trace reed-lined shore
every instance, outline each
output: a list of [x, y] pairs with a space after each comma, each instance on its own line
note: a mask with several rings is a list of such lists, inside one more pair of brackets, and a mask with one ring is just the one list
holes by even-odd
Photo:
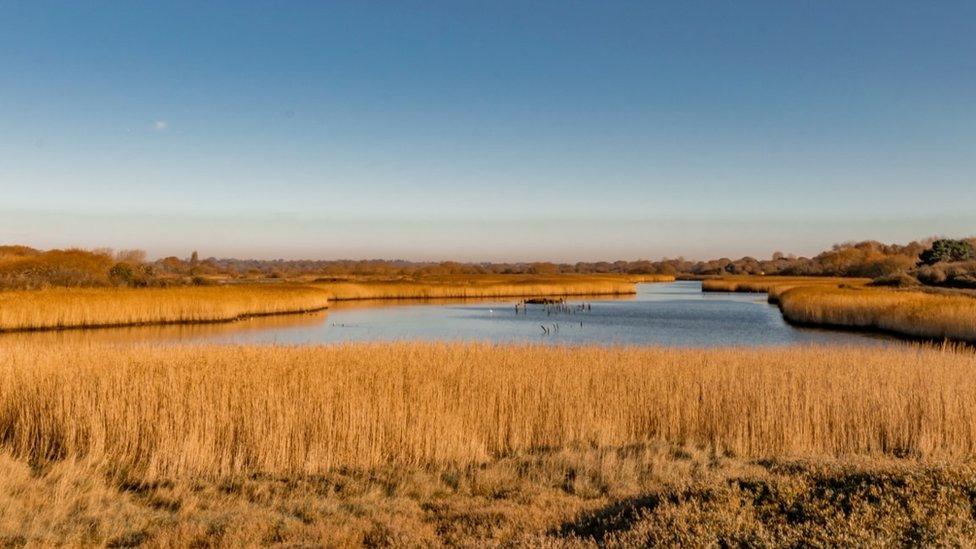
[[57, 288], [39, 290], [0, 291], [0, 331], [19, 331], [109, 327], [160, 324], [227, 322], [254, 316], [308, 312], [325, 309], [328, 305], [328, 294], [319, 289], [301, 285], [276, 284], [272, 285], [194, 286], [163, 288]]
[[795, 324], [834, 328], [875, 331], [915, 339], [939, 341], [944, 340], [976, 344], [976, 298], [966, 295], [941, 295], [921, 292], [867, 288], [841, 288], [825, 286], [796, 287], [779, 293], [777, 299], [784, 318]]
[[[156, 288], [54, 288], [39, 290], [0, 291], [0, 332], [131, 326], [155, 324], [226, 322], [255, 316], [311, 312], [327, 308], [329, 301], [458, 298], [507, 298], [545, 296], [631, 295], [637, 292], [634, 280], [628, 277], [563, 275], [559, 276], [497, 276], [437, 277], [415, 280], [371, 280], [301, 283], [237, 284]], [[659, 281], [674, 280], [669, 277], [650, 277]]]
[[791, 289], [803, 286], [822, 286], [837, 287], [842, 285], [853, 286], [862, 286], [868, 283], [871, 279], [830, 277], [802, 277], [780, 276], [733, 276], [702, 280], [702, 291], [709, 292], [767, 293], [770, 297], [770, 301], [774, 303], [777, 296], [781, 293]]
[[491, 298], [510, 298], [564, 296], [631, 295], [636, 293], [636, 282], [672, 282], [675, 277], [662, 275], [642, 275], [638, 277], [579, 275], [529, 276], [507, 275], [482, 276], [431, 277], [418, 279], [384, 280], [343, 280], [331, 282], [314, 282], [313, 286], [324, 289], [334, 301], [384, 299]]
[[785, 319], [793, 324], [844, 330], [872, 331], [910, 339], [933, 341], [949, 341], [976, 344], [976, 298], [969, 294], [944, 290], [939, 293], [912, 289], [894, 289], [867, 286], [864, 279], [801, 277], [731, 277], [702, 281], [702, 291], [720, 291], [768, 293], [769, 302], [778, 305]]

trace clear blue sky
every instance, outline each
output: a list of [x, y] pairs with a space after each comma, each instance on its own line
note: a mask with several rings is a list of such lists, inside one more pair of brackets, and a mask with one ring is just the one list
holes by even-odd
[[143, 247], [152, 254], [276, 257], [367, 257], [486, 260], [765, 256], [776, 250], [808, 254], [845, 239], [904, 241], [936, 234], [960, 236], [976, 234], [976, 2], [524, 2], [0, 2], [0, 241], [46, 247]]

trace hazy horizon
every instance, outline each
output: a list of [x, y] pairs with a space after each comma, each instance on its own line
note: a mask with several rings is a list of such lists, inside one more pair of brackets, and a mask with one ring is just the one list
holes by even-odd
[[790, 4], [771, 2], [654, 4], [634, 3], [457, 3], [172, 3], [167, 5], [0, 3], [0, 70], [11, 77], [0, 90], [0, 242], [40, 247], [141, 248], [158, 257], [199, 251], [202, 256], [287, 259], [398, 258], [416, 261], [590, 261], [624, 259], [767, 257], [775, 251], [810, 256], [838, 242], [869, 239], [901, 243], [936, 235], [962, 237], [976, 235], [976, 125], [976, 4], [885, 2]]
[[[564, 263], [685, 257], [690, 260], [745, 257], [768, 258], [775, 252], [811, 257], [839, 243], [868, 240], [902, 244], [933, 237], [972, 237], [963, 229], [967, 224], [965, 216], [936, 219], [900, 219], [901, 227], [889, 232], [872, 228], [876, 220], [867, 219], [857, 224], [815, 226], [802, 220], [773, 220], [696, 219], [696, 227], [708, 226], [717, 232], [707, 244], [699, 245], [671, 241], [670, 235], [681, 231], [687, 220], [626, 220], [602, 228], [602, 220], [542, 220], [531, 226], [523, 222], [482, 220], [427, 222], [396, 220], [337, 220], [305, 219], [289, 214], [256, 216], [246, 221], [251, 228], [265, 229], [246, 242], [236, 242], [239, 218], [91, 214], [87, 216], [61, 212], [12, 212], [0, 219], [0, 234], [11, 235], [3, 244], [21, 244], [43, 249], [76, 247], [85, 248], [144, 249], [152, 259], [168, 256], [188, 257], [194, 249], [203, 257], [251, 259], [310, 259], [314, 260], [375, 259], [422, 261], [505, 262], [547, 261]], [[396, 242], [384, 245], [385, 234], [405, 226], [427, 239], [412, 248]], [[581, 233], [601, 235], [602, 244], [594, 248], [581, 247], [561, 254], [551, 253], [568, 241], [578, 240]], [[776, 239], [784, 226], [804, 226], [810, 231], [800, 245], [789, 246]], [[121, 234], [129, 226], [147, 223], [151, 225], [167, 227], [167, 234], [157, 235], [151, 233]], [[100, 228], [94, 240], [74, 236], [85, 226], [97, 222]], [[60, 231], [64, 236], [32, 238], [32, 223], [46, 230]], [[344, 241], [325, 250], [315, 242], [330, 236]], [[957, 227], [954, 231], [927, 234], [919, 232], [930, 226]], [[452, 245], [442, 235], [452, 235], [461, 229], [466, 239]], [[164, 243], [176, 231], [189, 246]], [[492, 236], [497, 240], [490, 246], [473, 246], [469, 244]], [[630, 253], [638, 247], [659, 252]], [[750, 247], [739, 244], [744, 237], [754, 242]], [[286, 230], [284, 242], [276, 240]], [[508, 232], [502, 239], [499, 231]]]

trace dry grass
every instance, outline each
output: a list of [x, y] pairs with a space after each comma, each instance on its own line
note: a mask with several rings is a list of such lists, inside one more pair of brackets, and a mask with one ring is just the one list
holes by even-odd
[[55, 348], [16, 343], [0, 348], [0, 445], [17, 457], [40, 465], [50, 460], [75, 459], [111, 474], [147, 479], [187, 476], [222, 477], [261, 473], [281, 475], [316, 474], [340, 469], [477, 463], [542, 448], [605, 447], [652, 442], [706, 448], [717, 453], [756, 457], [773, 456], [907, 455], [933, 458], [970, 456], [976, 446], [976, 354], [904, 347], [880, 348], [690, 349], [518, 346], [478, 344], [353, 344], [327, 347], [129, 346], [78, 345]]
[[817, 326], [878, 331], [911, 338], [976, 343], [976, 298], [961, 291], [914, 289], [910, 290], [867, 286], [868, 279], [858, 279], [819, 277], [730, 277], [703, 281], [702, 291], [768, 292], [770, 303], [778, 303], [785, 319], [793, 323]]
[[632, 282], [637, 283], [662, 283], [673, 282], [677, 279], [674, 275], [656, 274], [636, 274], [632, 275], [626, 275], [626, 278]]
[[257, 476], [224, 481], [185, 479], [146, 484], [119, 484], [78, 463], [65, 461], [37, 471], [0, 453], [0, 545], [69, 546], [241, 547], [263, 545], [306, 546], [440, 546], [629, 547], [654, 545], [677, 546], [971, 546], [976, 538], [975, 470], [967, 464], [941, 465], [882, 459], [748, 461], [659, 446], [633, 446], [622, 448], [541, 452], [497, 460], [480, 467], [386, 468], [365, 473], [351, 471], [306, 477]]
[[311, 287], [288, 285], [237, 285], [222, 287], [188, 287], [136, 289], [108, 288], [73, 289], [66, 288], [26, 291], [0, 292], [0, 331], [112, 326], [160, 323], [182, 323], [227, 321], [253, 315], [276, 314], [321, 309], [327, 307], [328, 297], [325, 292]]
[[305, 284], [249, 284], [218, 286], [133, 289], [125, 288], [61, 288], [27, 291], [0, 291], [0, 331], [6, 331], [178, 323], [229, 321], [251, 316], [311, 311], [325, 308], [330, 300], [473, 298], [604, 295], [627, 295], [636, 293], [635, 283], [630, 277], [561, 275], [557, 276], [481, 276], [431, 277], [415, 280], [368, 280]]
[[692, 349], [505, 346], [478, 344], [362, 344], [327, 347], [274, 347], [69, 345], [58, 347], [16, 342], [0, 346], [0, 545], [57, 545], [248, 546], [267, 544], [348, 546], [525, 545], [537, 546], [744, 545], [970, 545], [976, 537], [976, 471], [969, 462], [976, 444], [976, 354], [901, 345], [889, 348]]
[[674, 278], [657, 275], [635, 279], [630, 277], [571, 275], [536, 276], [492, 275], [485, 276], [429, 277], [420, 279], [344, 281], [314, 284], [326, 290], [334, 300], [464, 298], [491, 298], [547, 296], [611, 295], [636, 294], [635, 282], [670, 281]]
[[883, 331], [916, 338], [960, 341], [976, 343], [976, 299], [966, 295], [938, 295], [924, 292], [861, 288], [799, 287], [779, 294], [780, 307], [786, 320], [797, 323], [845, 327]]
[[871, 279], [860, 279], [829, 277], [748, 276], [733, 276], [721, 278], [702, 280], [702, 291], [711, 292], [728, 292], [767, 293], [775, 299], [778, 294], [790, 289], [803, 286], [826, 286], [837, 287], [842, 284], [849, 285], [862, 285], [868, 283]]

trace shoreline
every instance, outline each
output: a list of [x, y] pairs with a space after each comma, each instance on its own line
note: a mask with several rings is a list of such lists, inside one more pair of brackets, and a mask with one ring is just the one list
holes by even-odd
[[247, 320], [253, 318], [310, 314], [329, 310], [329, 305], [320, 307], [282, 311], [246, 313], [235, 317], [218, 319], [184, 320], [166, 320], [139, 322], [111, 323], [88, 325], [79, 325], [36, 327], [5, 329], [0, 329], [0, 335], [17, 333], [73, 331], [78, 330], [95, 330], [136, 327], [186, 325], [225, 324]]
[[[392, 293], [389, 285], [357, 283], [355, 290], [366, 292], [358, 294], [352, 293], [336, 294], [327, 287], [314, 285], [292, 285], [291, 289], [321, 293], [327, 301], [324, 305], [307, 307], [301, 306], [278, 311], [247, 311], [225, 317], [192, 319], [180, 318], [149, 320], [92, 322], [52, 323], [48, 325], [5, 327], [0, 326], [0, 334], [17, 333], [69, 331], [153, 326], [233, 323], [253, 318], [307, 314], [328, 310], [331, 304], [340, 302], [452, 300], [481, 299], [507, 299], [559, 297], [572, 298], [623, 296], [637, 295], [636, 282], [620, 280], [614, 283], [630, 286], [609, 290], [596, 288], [588, 290], [575, 280], [567, 284], [561, 291], [558, 287], [559, 282], [548, 281], [544, 284], [531, 281], [524, 284], [528, 291], [504, 291], [498, 294], [491, 292], [491, 288], [482, 288], [453, 284], [419, 284], [397, 289], [407, 293]], [[63, 290], [66, 295], [76, 295], [88, 292], [100, 300], [110, 299], [124, 295], [128, 298], [150, 296], [146, 308], [153, 306], [151, 293], [160, 291], [156, 289], [141, 290], [98, 288], [79, 291]], [[191, 295], [201, 291], [198, 287], [166, 288], [169, 297], [186, 298], [198, 304], [204, 301]], [[276, 285], [246, 286], [227, 285], [217, 287], [219, 292], [231, 292], [231, 289], [260, 290], [282, 288]], [[25, 291], [18, 296], [30, 299], [43, 295], [47, 290]], [[452, 294], [449, 290], [475, 290], [465, 295]], [[438, 290], [448, 290], [447, 295], [430, 295]], [[84, 309], [91, 304], [83, 302], [80, 306]], [[5, 303], [0, 299], [0, 313]], [[546, 289], [540, 286], [553, 286]]]
[[[966, 348], [976, 348], [976, 337], [957, 337], [914, 334], [897, 328], [880, 326], [873, 324], [864, 324], [829, 321], [805, 320], [788, 311], [789, 304], [783, 301], [789, 301], [791, 293], [805, 290], [812, 292], [816, 290], [831, 291], [851, 291], [866, 290], [866, 287], [857, 286], [855, 281], [834, 285], [833, 281], [812, 279], [809, 284], [794, 280], [784, 280], [778, 283], [770, 277], [763, 277], [761, 281], [751, 280], [727, 280], [720, 283], [726, 287], [702, 287], [702, 293], [734, 293], [767, 294], [767, 303], [777, 306], [784, 321], [790, 325], [800, 328], [822, 329], [842, 332], [867, 334], [888, 337], [899, 341], [930, 344], [943, 347], [949, 344]], [[890, 290], [875, 288], [859, 294], [849, 294], [856, 297], [876, 297], [880, 299], [892, 296], [903, 296], [911, 292], [900, 290]], [[951, 298], [956, 296], [919, 289], [916, 294], [935, 298]], [[899, 310], [898, 304], [889, 305], [885, 312], [889, 315]], [[924, 326], [924, 319], [915, 318], [914, 320]], [[973, 299], [963, 294], [964, 299]]]

